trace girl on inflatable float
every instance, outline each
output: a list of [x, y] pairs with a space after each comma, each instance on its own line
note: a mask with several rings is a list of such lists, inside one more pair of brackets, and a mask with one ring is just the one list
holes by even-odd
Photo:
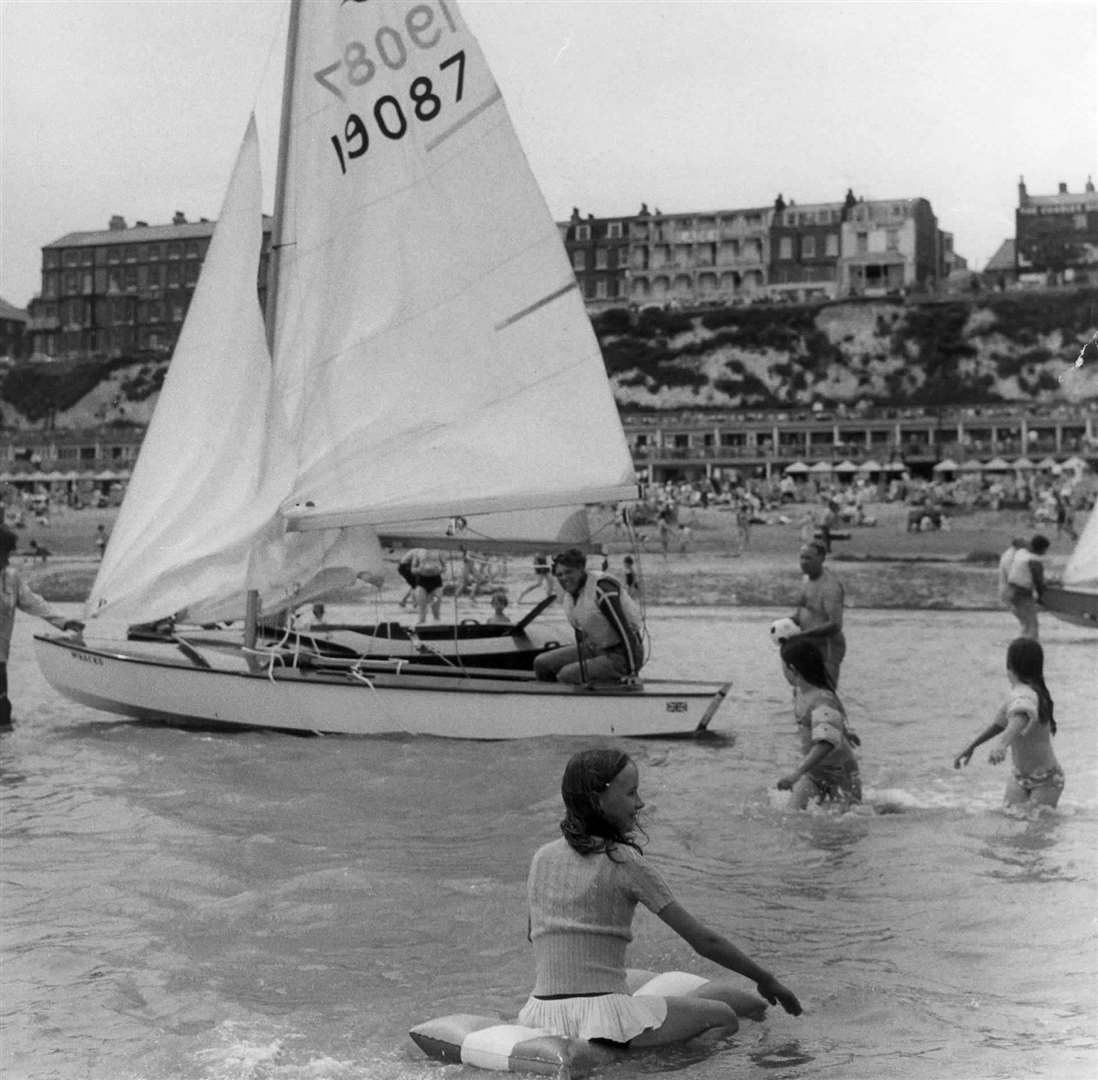
[[718, 1028], [729, 1034], [738, 1028], [738, 1015], [761, 1019], [767, 1005], [762, 1000], [727, 983], [681, 975], [690, 988], [664, 997], [657, 986], [662, 976], [636, 994], [637, 973], [626, 973], [625, 954], [637, 902], [644, 904], [693, 947], [698, 954], [755, 982], [761, 997], [796, 1016], [803, 1010], [795, 995], [728, 940], [703, 924], [678, 903], [661, 875], [646, 860], [637, 841], [637, 815], [644, 805], [639, 793], [637, 765], [625, 754], [615, 750], [588, 750], [572, 756], [562, 777], [562, 795], [567, 812], [560, 825], [563, 838], [545, 845], [534, 854], [528, 879], [529, 935], [535, 952], [536, 980], [533, 993], [519, 1014], [518, 1023], [568, 1037], [640, 1048], [679, 1042]]

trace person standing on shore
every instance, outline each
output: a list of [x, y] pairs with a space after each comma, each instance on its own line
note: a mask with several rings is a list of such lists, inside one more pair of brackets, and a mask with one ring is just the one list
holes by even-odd
[[815, 645], [822, 655], [833, 689], [837, 689], [841, 666], [846, 650], [843, 622], [845, 596], [843, 585], [824, 565], [826, 554], [823, 542], [813, 541], [800, 548], [800, 565], [804, 575], [802, 589], [796, 611], [792, 618], [801, 631], [786, 638], [789, 642], [806, 640]]
[[1042, 557], [1050, 545], [1049, 539], [1040, 534], [1035, 534], [1026, 545], [1017, 550], [1010, 562], [1006, 577], [1008, 593], [1007, 602], [1019, 623], [1021, 637], [1037, 641], [1039, 636], [1037, 606], [1041, 601], [1044, 589], [1044, 577]]
[[10, 557], [17, 545], [16, 533], [0, 526], [0, 731], [9, 730], [13, 727], [11, 702], [8, 696], [7, 665], [16, 609], [43, 618], [59, 630], [81, 632], [85, 625], [80, 621], [69, 619], [57, 612], [23, 581], [19, 572], [9, 566]]
[[1024, 537], [1016, 537], [1011, 540], [1011, 545], [1004, 551], [999, 560], [998, 569], [999, 597], [1005, 605], [1009, 606], [1010, 600], [1009, 571], [1014, 558], [1018, 551], [1026, 547], [1027, 543]]

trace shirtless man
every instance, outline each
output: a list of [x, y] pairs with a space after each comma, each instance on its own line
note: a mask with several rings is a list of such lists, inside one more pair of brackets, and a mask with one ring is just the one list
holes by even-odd
[[846, 644], [842, 629], [843, 623], [844, 591], [842, 584], [824, 565], [826, 552], [822, 543], [815, 541], [804, 544], [800, 552], [800, 566], [805, 575], [796, 613], [792, 617], [802, 631], [785, 639], [789, 641], [804, 639], [817, 646], [823, 656], [826, 669], [833, 683], [833, 688], [837, 688], [841, 664], [846, 651]]

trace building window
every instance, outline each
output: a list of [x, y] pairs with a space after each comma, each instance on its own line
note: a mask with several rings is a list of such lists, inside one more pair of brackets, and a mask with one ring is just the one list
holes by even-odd
[[136, 262], [137, 258], [137, 250], [136, 246], [130, 245], [124, 249], [125, 262]]
[[621, 222], [609, 222], [607, 228], [608, 230], [607, 235], [609, 239], [621, 239], [623, 236], [623, 228]]
[[578, 241], [589, 241], [591, 238], [591, 230], [589, 225], [580, 225], [576, 227], [575, 234], [575, 239]]
[[107, 249], [107, 261], [111, 264], [116, 264], [121, 262], [121, 248], [114, 246]]
[[891, 251], [898, 251], [899, 247], [899, 231], [896, 229], [886, 229], [886, 250]]
[[584, 271], [586, 268], [586, 253], [582, 250], [574, 250], [572, 253], [572, 262], [573, 268], [577, 271]]
[[779, 241], [779, 258], [785, 260], [792, 259], [792, 237], [781, 237]]
[[815, 236], [806, 236], [802, 238], [801, 251], [802, 258], [814, 258], [816, 254]]
[[864, 232], [857, 232], [855, 240], [855, 250], [857, 254], [864, 254], [868, 252], [868, 233]]
[[167, 257], [170, 259], [179, 259], [181, 256], [181, 244], [177, 242], [174, 242], [167, 245]]
[[595, 295], [597, 299], [607, 299], [607, 289], [606, 280], [601, 279], [596, 282], [596, 290]]
[[596, 269], [605, 270], [608, 266], [608, 256], [607, 249], [601, 246], [596, 249]]
[[839, 239], [838, 234], [832, 233], [828, 233], [825, 239], [825, 255], [833, 257], [837, 257], [839, 253]]

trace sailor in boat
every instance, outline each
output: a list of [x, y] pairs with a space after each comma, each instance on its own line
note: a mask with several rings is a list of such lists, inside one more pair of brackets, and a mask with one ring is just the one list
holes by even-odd
[[581, 550], [573, 548], [559, 553], [553, 560], [553, 573], [561, 588], [564, 613], [576, 634], [575, 646], [563, 646], [538, 655], [534, 662], [534, 673], [539, 680], [578, 684], [635, 679], [644, 663], [641, 612], [634, 599], [615, 577], [606, 573], [589, 573], [586, 568], [586, 557]]

